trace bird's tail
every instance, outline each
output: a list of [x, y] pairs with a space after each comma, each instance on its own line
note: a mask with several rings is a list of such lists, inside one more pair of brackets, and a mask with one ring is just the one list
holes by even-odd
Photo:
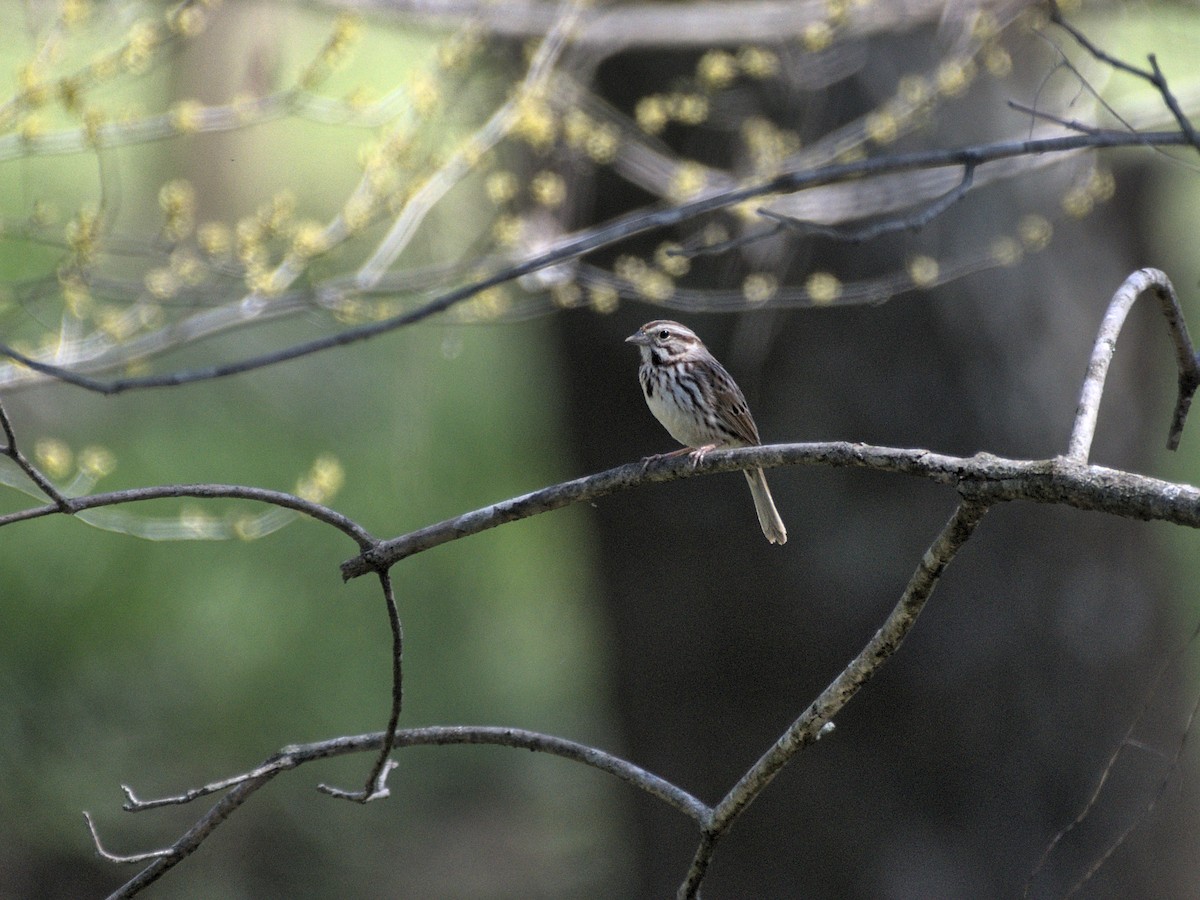
[[761, 469], [745, 470], [762, 531], [770, 543], [783, 545], [786, 541], [787, 537], [786, 529], [776, 508], [764, 474]]

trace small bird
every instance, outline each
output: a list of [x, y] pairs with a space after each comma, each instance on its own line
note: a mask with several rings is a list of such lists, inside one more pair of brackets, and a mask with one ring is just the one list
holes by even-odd
[[[655, 417], [686, 448], [660, 456], [672, 456], [687, 452], [697, 463], [712, 449], [760, 445], [759, 434], [743, 394], [727, 371], [714, 357], [695, 333], [680, 323], [667, 320], [656, 320], [645, 324], [625, 341], [639, 346], [641, 357], [639, 378], [647, 404]], [[763, 533], [772, 544], [786, 543], [786, 529], [776, 508], [762, 469], [745, 470]]]

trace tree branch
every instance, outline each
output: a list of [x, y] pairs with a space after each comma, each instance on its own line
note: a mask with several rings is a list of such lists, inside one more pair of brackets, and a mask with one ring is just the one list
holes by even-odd
[[[769, 194], [798, 191], [806, 188], [907, 171], [962, 166], [976, 170], [988, 163], [1015, 157], [1133, 146], [1168, 146], [1191, 145], [1191, 139], [1182, 132], [1131, 133], [1111, 130], [1091, 133], [889, 155], [786, 173], [756, 185], [717, 192], [665, 208], [635, 211], [567, 238], [548, 249], [446, 293], [418, 307], [382, 321], [370, 323], [281, 349], [235, 361], [188, 370], [104, 380], [37, 359], [0, 342], [0, 354], [48, 377], [102, 394], [116, 394], [135, 389], [176, 386], [244, 373], [368, 339], [433, 317], [487, 290], [545, 268], [564, 263], [645, 232], [674, 226], [699, 216]], [[349, 289], [348, 294], [370, 295], [370, 291]]]
[[[975, 163], [966, 163], [961, 180], [956, 186], [920, 209], [908, 215], [888, 218], [860, 227], [830, 226], [809, 222], [764, 208], [757, 209], [758, 214], [801, 234], [813, 234], [853, 243], [862, 243], [886, 234], [906, 230], [919, 230], [963, 199], [971, 189], [974, 181]], [[753, 240], [765, 235], [752, 235]]]
[[[1029, 897], [1037, 879], [1062, 842], [1086, 820], [1095, 808], [1120, 760], [1128, 750], [1140, 746], [1134, 739], [1134, 732], [1150, 714], [1152, 703], [1158, 695], [1168, 670], [1174, 665], [1178, 665], [1185, 654], [1200, 638], [1200, 627], [1196, 627], [1188, 639], [1162, 664], [1145, 696], [1140, 710], [1129, 724], [1121, 740], [1110, 755], [1092, 792], [1072, 821], [1058, 831], [1047, 845], [1027, 878], [1022, 893], [1023, 898]], [[1161, 798], [1173, 774], [1178, 770], [1181, 757], [1200, 708], [1200, 699], [1194, 702], [1180, 735], [1173, 754], [1153, 796], [1147, 799], [1118, 835], [1063, 896], [1071, 897], [1091, 879], [1149, 814]]]
[[1062, 28], [1086, 51], [1096, 59], [1115, 69], [1145, 80], [1157, 90], [1179, 126], [1182, 134], [1186, 136], [1190, 145], [1200, 151], [1200, 138], [1172, 92], [1154, 54], [1148, 54], [1149, 70], [1139, 68], [1108, 53], [1097, 46], [1063, 16], [1057, 0], [1049, 0], [1050, 21]]

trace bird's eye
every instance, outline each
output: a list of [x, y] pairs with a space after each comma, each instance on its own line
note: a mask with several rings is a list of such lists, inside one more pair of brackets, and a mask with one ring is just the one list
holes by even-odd
[[659, 331], [658, 336], [660, 340], [666, 340], [669, 336], [669, 332], [664, 329]]

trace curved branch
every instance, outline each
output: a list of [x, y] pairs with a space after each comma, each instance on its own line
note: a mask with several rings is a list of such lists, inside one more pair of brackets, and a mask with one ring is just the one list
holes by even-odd
[[[148, 853], [122, 857], [103, 851], [111, 861], [154, 859], [148, 866], [110, 895], [109, 900], [134, 896], [196, 850], [211, 832], [255, 792], [279, 774], [309, 762], [354, 753], [378, 750], [384, 746], [388, 733], [380, 732], [286, 747], [251, 771], [171, 798], [139, 802], [136, 806], [126, 805], [126, 810], [135, 811], [167, 805], [178, 805], [223, 790], [229, 791], [170, 847]], [[521, 729], [483, 726], [434, 726], [397, 731], [395, 735], [395, 747], [462, 744], [495, 745], [546, 753], [588, 765], [612, 775], [670, 805], [698, 823], [704, 822], [711, 813], [710, 807], [671, 783], [611, 754], [565, 739]], [[93, 828], [94, 839], [99, 852], [99, 839]]]
[[[823, 0], [743, 0], [736, 5], [708, 0], [690, 3], [684, 8], [656, 3], [636, 3], [592, 7], [572, 37], [573, 43], [602, 58], [626, 49], [645, 47], [706, 47], [801, 37], [811, 25], [830, 21], [830, 6]], [[444, 27], [475, 23], [496, 35], [513, 38], [539, 37], [552, 29], [559, 15], [556, 3], [537, 0], [500, 4], [479, 0], [322, 0], [322, 6], [368, 12], [373, 15], [414, 18]], [[903, 5], [879, 4], [852, 5], [846, 10], [848, 32], [858, 36], [890, 32], [898, 26], [910, 28], [918, 21], [936, 21], [947, 13], [947, 0], [910, 0]], [[1004, 4], [993, 2], [986, 5], [996, 8]]]
[[65, 507], [53, 504], [18, 511], [0, 516], [0, 527], [60, 513], [69, 515], [98, 508], [158, 499], [184, 498], [252, 500], [299, 512], [342, 531], [365, 550], [379, 543], [367, 531], [351, 519], [323, 505], [285, 492], [248, 486], [210, 483], [151, 486], [70, 498], [65, 499]]
[[1178, 395], [1167, 445], [1170, 450], [1177, 449], [1192, 398], [1200, 384], [1200, 368], [1176, 293], [1168, 277], [1159, 269], [1145, 268], [1130, 274], [1113, 296], [1100, 327], [1089, 363], [1066, 456], [1072, 462], [1086, 464], [1091, 449], [1108, 368], [1114, 354], [1117, 340], [1130, 308], [1146, 292], [1153, 291], [1158, 299], [1175, 347], [1178, 370]]

